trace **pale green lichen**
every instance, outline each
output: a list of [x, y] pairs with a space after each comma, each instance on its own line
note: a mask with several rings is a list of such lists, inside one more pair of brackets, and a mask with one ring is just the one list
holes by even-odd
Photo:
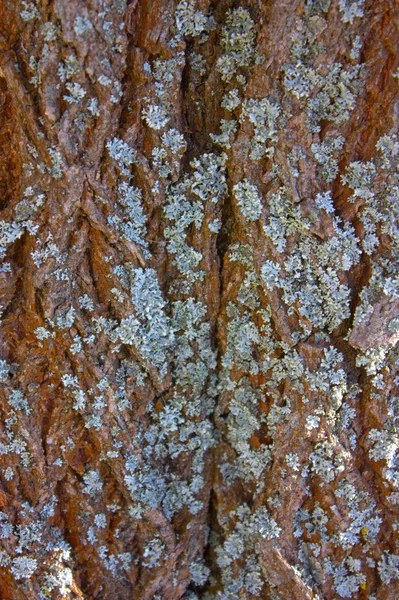
[[170, 322], [165, 309], [166, 304], [161, 291], [156, 273], [153, 269], [135, 268], [125, 273], [129, 283], [129, 289], [135, 313], [121, 320], [120, 324], [109, 334], [112, 341], [135, 346], [142, 357], [159, 370], [161, 378], [165, 376], [168, 363], [168, 355], [174, 340], [174, 336], [170, 326]]
[[[266, 507], [260, 507], [252, 514], [247, 504], [241, 504], [229, 518], [235, 517], [235, 528], [227, 535], [224, 544], [216, 548], [217, 563], [221, 571], [221, 577], [224, 588], [226, 594], [237, 594], [244, 591], [257, 595], [261, 594], [263, 585], [258, 558], [262, 539], [271, 540], [279, 537], [281, 529], [270, 515]], [[236, 560], [241, 560], [242, 565], [239, 576], [233, 567]]]
[[152, 104], [148, 104], [142, 111], [142, 117], [150, 128], [157, 130], [164, 128], [170, 119], [167, 111], [164, 106]]
[[274, 147], [278, 140], [277, 132], [279, 127], [278, 120], [282, 110], [279, 104], [266, 98], [259, 100], [251, 98], [243, 102], [242, 111], [240, 117], [240, 122], [244, 124], [247, 118], [253, 126], [254, 134], [250, 140], [250, 158], [253, 160], [259, 160], [265, 157], [272, 158], [274, 154]]
[[247, 178], [234, 185], [232, 189], [233, 193], [240, 211], [244, 217], [244, 221], [252, 221], [257, 220], [260, 218], [262, 211], [262, 201], [256, 185], [252, 184]]
[[223, 196], [227, 190], [225, 172], [225, 155], [219, 156], [212, 154], [205, 154], [191, 163], [192, 171], [190, 176], [186, 175], [182, 181], [168, 188], [167, 195], [167, 201], [164, 207], [165, 215], [171, 224], [165, 228], [165, 236], [168, 241], [167, 247], [169, 252], [174, 255], [174, 263], [180, 272], [188, 282], [203, 279], [205, 273], [197, 268], [202, 260], [202, 254], [186, 242], [187, 229], [191, 224], [198, 230], [202, 227], [204, 216], [204, 210], [206, 203], [210, 202], [216, 204]]
[[229, 120], [221, 119], [220, 129], [221, 133], [219, 135], [209, 134], [213, 142], [226, 149], [231, 148], [231, 141], [232, 135], [237, 131], [238, 125], [237, 121], [233, 120]]
[[318, 169], [318, 175], [327, 182], [333, 181], [337, 175], [339, 170], [338, 165], [338, 159], [337, 155], [344, 145], [345, 139], [342, 135], [335, 138], [328, 138], [319, 144], [314, 142], [311, 146], [311, 149], [319, 166]]
[[[263, 229], [276, 246], [279, 253], [283, 252], [290, 237], [295, 236], [297, 240], [297, 249], [293, 249], [284, 264], [284, 269], [280, 269], [274, 261], [267, 262], [264, 268], [265, 284], [268, 289], [281, 288], [283, 300], [289, 308], [289, 312], [296, 312], [310, 322], [314, 327], [322, 329], [326, 327], [331, 331], [350, 315], [350, 292], [348, 286], [340, 282], [340, 273], [349, 269], [359, 261], [360, 253], [356, 236], [352, 227], [346, 223], [342, 225], [338, 217], [333, 217], [334, 236], [324, 242], [309, 234], [311, 223], [301, 218], [300, 208], [293, 203], [282, 189], [279, 193], [269, 196], [270, 215]], [[328, 194], [316, 196], [316, 205], [330, 213], [334, 211]]]
[[207, 16], [200, 11], [196, 9], [197, 0], [181, 0], [176, 7], [175, 12], [175, 19], [177, 28], [180, 34], [186, 37], [195, 37], [201, 34], [206, 29], [207, 21]]
[[111, 141], [107, 142], [106, 146], [108, 150], [109, 154], [115, 161], [118, 165], [122, 174], [127, 176], [130, 172], [129, 167], [137, 161], [137, 154], [135, 150], [124, 141], [116, 137], [114, 137]]
[[256, 55], [256, 35], [254, 30], [255, 24], [247, 10], [241, 7], [230, 10], [225, 17], [221, 37], [221, 44], [223, 52], [216, 62], [216, 68], [221, 74], [222, 79], [227, 82], [237, 75], [238, 70], [243, 67], [249, 67], [254, 63]]
[[329, 66], [326, 76], [321, 75], [319, 67], [315, 69], [299, 60], [294, 64], [288, 64], [283, 67], [284, 79], [283, 84], [286, 89], [297, 98], [306, 102], [306, 112], [308, 119], [308, 126], [311, 132], [320, 132], [320, 121], [330, 121], [336, 125], [340, 125], [348, 120], [351, 112], [355, 105], [356, 97], [361, 87], [361, 73], [360, 66], [356, 65], [346, 69], [339, 63], [334, 63]]
[[129, 185], [123, 181], [118, 187], [117, 205], [121, 210], [121, 216], [118, 215], [117, 210], [113, 210], [112, 214], [108, 216], [107, 220], [110, 225], [119, 232], [122, 238], [141, 246], [143, 254], [148, 258], [150, 255], [147, 249], [148, 243], [145, 238], [146, 230], [145, 226], [147, 219], [143, 212], [142, 205], [142, 192], [139, 188]]
[[364, 17], [365, 0], [339, 0], [339, 7], [342, 14], [342, 19], [344, 23], [348, 23], [353, 24], [354, 19], [360, 17]]

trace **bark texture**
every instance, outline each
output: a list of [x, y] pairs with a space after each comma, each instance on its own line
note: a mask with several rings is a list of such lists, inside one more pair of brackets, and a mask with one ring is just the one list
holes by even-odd
[[396, 136], [399, 116], [398, 2], [392, 0], [77, 0], [2, 0], [0, 4], [0, 328], [0, 595], [3, 600], [52, 599], [154, 600], [263, 598], [273, 600], [337, 599], [392, 600], [399, 598], [399, 351], [399, 140]]

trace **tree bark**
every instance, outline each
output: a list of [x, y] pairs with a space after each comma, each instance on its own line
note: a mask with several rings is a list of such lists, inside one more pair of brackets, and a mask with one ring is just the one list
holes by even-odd
[[399, 268], [398, 3], [392, 0], [99, 0], [2, 0], [0, 7], [0, 211], [0, 338], [0, 596], [4, 599], [247, 599], [294, 600], [347, 598], [389, 600], [399, 598], [399, 375]]

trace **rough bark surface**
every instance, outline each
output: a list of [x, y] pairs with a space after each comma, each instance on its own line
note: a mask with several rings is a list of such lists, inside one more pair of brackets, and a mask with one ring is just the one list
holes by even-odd
[[0, 336], [0, 596], [3, 600], [52, 599], [322, 599], [393, 600], [399, 598], [399, 353], [399, 140], [396, 136], [399, 116], [398, 3], [394, 0], [77, 0], [2, 0], [0, 4]]

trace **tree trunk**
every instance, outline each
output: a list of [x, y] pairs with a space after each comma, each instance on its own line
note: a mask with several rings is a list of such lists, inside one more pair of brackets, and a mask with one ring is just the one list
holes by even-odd
[[0, 301], [2, 314], [0, 357], [0, 598], [5, 599], [268, 599], [272, 600], [339, 599], [393, 600], [399, 598], [399, 352], [399, 245], [398, 30], [399, 4], [392, 0], [123, 0], [2, 0], [0, 7], [0, 176]]

